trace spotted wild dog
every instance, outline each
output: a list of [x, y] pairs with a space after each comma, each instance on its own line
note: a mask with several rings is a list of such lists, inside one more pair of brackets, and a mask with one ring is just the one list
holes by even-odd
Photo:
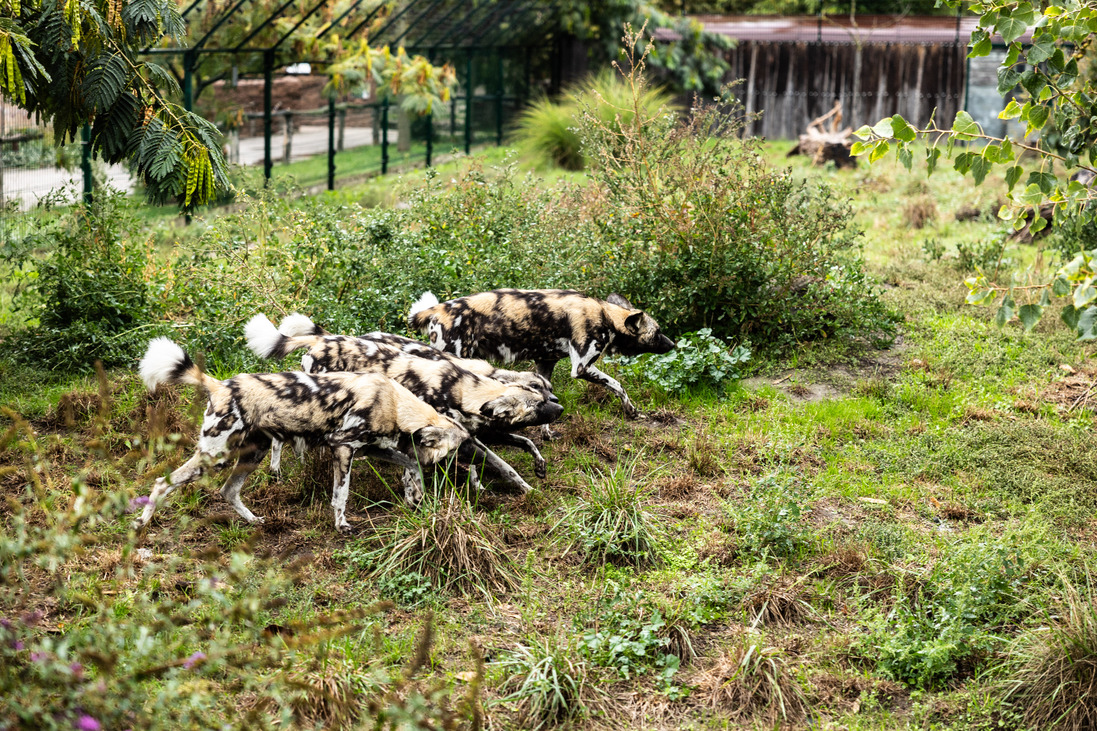
[[467, 370], [463, 359], [430, 359], [408, 354], [397, 340], [388, 340], [388, 334], [376, 333], [362, 337], [333, 335], [314, 325], [304, 315], [293, 315], [294, 320], [283, 328], [300, 334], [291, 337], [280, 331], [263, 315], [258, 314], [248, 322], [246, 333], [249, 348], [262, 357], [283, 357], [300, 348], [309, 348], [301, 360], [305, 372], [319, 373], [337, 370], [383, 373], [405, 386], [417, 396], [467, 429], [476, 439], [488, 461], [510, 484], [524, 492], [531, 488], [512, 467], [484, 446], [482, 442], [520, 446], [533, 453], [538, 476], [545, 477], [545, 461], [531, 441], [512, 432], [523, 427], [547, 424], [560, 417], [562, 407], [540, 376], [505, 383]]
[[667, 353], [675, 347], [673, 341], [661, 333], [658, 325], [650, 315], [635, 308], [620, 295], [613, 294], [605, 301], [571, 290], [533, 290], [501, 289], [454, 299], [440, 304], [432, 292], [425, 292], [411, 308], [407, 321], [413, 330], [428, 334], [432, 347], [463, 357], [497, 358], [506, 362], [534, 360], [538, 374], [550, 379], [555, 365], [565, 357], [570, 359], [571, 376], [604, 386], [621, 398], [626, 416], [635, 419], [639, 414], [618, 381], [597, 369], [593, 364], [604, 353], [632, 356], [644, 353]]
[[[204, 373], [175, 342], [163, 337], [152, 340], [138, 370], [150, 392], [162, 383], [186, 383], [206, 389], [208, 400], [195, 454], [167, 478], [158, 478], [136, 526], [147, 525], [157, 505], [178, 486], [197, 479], [211, 466], [220, 469], [237, 460], [231, 476], [221, 490], [222, 497], [249, 523], [264, 522], [241, 503], [239, 493], [247, 477], [261, 462], [273, 440], [299, 439], [310, 445], [327, 445], [333, 449], [333, 504], [337, 529], [349, 530], [346, 511], [351, 465], [356, 453], [395, 462], [410, 470], [418, 463], [434, 465], [458, 449], [470, 437], [466, 430], [438, 412], [395, 381], [378, 374], [335, 373], [311, 375], [299, 372], [264, 374], [241, 374], [222, 382]], [[411, 504], [421, 499], [421, 486], [405, 483], [405, 497]]]

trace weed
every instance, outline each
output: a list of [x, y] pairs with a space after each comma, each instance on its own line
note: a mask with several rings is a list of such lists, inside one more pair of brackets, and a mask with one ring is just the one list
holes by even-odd
[[234, 522], [226, 525], [219, 526], [216, 531], [218, 543], [227, 554], [244, 547], [249, 545], [254, 531], [249, 525]]
[[989, 276], [998, 276], [994, 274], [1002, 267], [1008, 267], [1012, 265], [1012, 259], [1005, 257], [1006, 243], [1005, 234], [999, 233], [985, 235], [980, 241], [961, 241], [957, 243], [957, 267], [963, 271], [985, 270]]
[[703, 385], [719, 388], [740, 378], [740, 365], [749, 361], [751, 354], [749, 340], [732, 349], [724, 342], [712, 336], [711, 328], [704, 328], [695, 333], [686, 333], [679, 338], [676, 348], [668, 353], [659, 355], [653, 354], [620, 358], [625, 370], [636, 377], [649, 379], [667, 393], [680, 393], [694, 386]]
[[588, 670], [585, 661], [576, 656], [571, 647], [558, 638], [550, 637], [540, 641], [536, 640], [527, 645], [519, 644], [515, 651], [500, 664], [509, 674], [503, 685], [503, 689], [511, 691], [502, 702], [517, 702], [525, 719], [523, 727], [537, 729], [555, 725], [582, 717], [586, 711], [584, 696], [589, 695]]
[[736, 522], [736, 530], [739, 536], [741, 550], [757, 554], [763, 559], [769, 557], [788, 558], [800, 554], [807, 544], [807, 528], [801, 520], [804, 508], [801, 490], [794, 479], [773, 473], [755, 482], [749, 497], [742, 507], [733, 507], [728, 503], [727, 508]]
[[937, 237], [930, 237], [921, 240], [921, 248], [927, 259], [934, 262], [938, 261], [944, 256], [945, 250], [944, 244]]
[[569, 550], [578, 550], [587, 562], [603, 566], [607, 563], [640, 567], [652, 565], [659, 560], [658, 545], [662, 534], [653, 514], [642, 504], [651, 490], [637, 480], [636, 471], [643, 455], [639, 454], [624, 458], [606, 472], [598, 469], [588, 477], [589, 483], [586, 493], [573, 504], [565, 508], [564, 516], [557, 522], [554, 531], [564, 525], [569, 535]]

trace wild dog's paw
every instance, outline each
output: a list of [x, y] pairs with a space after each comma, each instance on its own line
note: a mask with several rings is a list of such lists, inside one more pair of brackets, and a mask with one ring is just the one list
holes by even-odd
[[540, 479], [545, 479], [547, 476], [547, 462], [543, 460], [536, 460], [534, 466], [534, 471], [536, 476]]
[[265, 518], [260, 516], [253, 516], [248, 522], [252, 525], [261, 525], [265, 523]]
[[541, 426], [541, 435], [544, 440], [554, 440], [560, 437], [560, 433], [553, 430], [546, 424]]
[[353, 529], [352, 525], [348, 523], [344, 523], [336, 526], [338, 531], [342, 534], [346, 535], [352, 533]]

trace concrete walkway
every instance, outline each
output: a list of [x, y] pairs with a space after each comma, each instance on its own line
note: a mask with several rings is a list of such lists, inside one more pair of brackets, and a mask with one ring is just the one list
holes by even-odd
[[[45, 196], [53, 194], [61, 201], [74, 201], [83, 191], [83, 176], [79, 169], [71, 171], [58, 168], [0, 168], [0, 202], [10, 205], [18, 199], [18, 209], [26, 210], [34, 206]], [[295, 161], [327, 152], [328, 131], [326, 126], [300, 126], [292, 137], [291, 160]], [[262, 165], [264, 153], [264, 142], [262, 137], [241, 138], [239, 145], [240, 165]], [[372, 128], [344, 128], [344, 149], [374, 144]], [[112, 165], [107, 168], [107, 176], [111, 186], [129, 192], [133, 191], [133, 182], [126, 165]], [[275, 167], [282, 164], [285, 140], [283, 133], [275, 133], [271, 141], [271, 153]], [[397, 133], [390, 129], [389, 144], [396, 144]]]

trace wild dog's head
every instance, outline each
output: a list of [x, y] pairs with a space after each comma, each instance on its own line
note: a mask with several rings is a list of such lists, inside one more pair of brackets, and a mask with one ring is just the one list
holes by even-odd
[[480, 415], [486, 417], [492, 427], [508, 430], [528, 426], [547, 424], [557, 420], [562, 413], [563, 408], [551, 390], [540, 388], [531, 388], [516, 384], [504, 384], [502, 392], [483, 404], [480, 409]]
[[[610, 348], [611, 352], [622, 355], [633, 356], [645, 353], [667, 353], [675, 348], [674, 341], [662, 334], [658, 324], [650, 315], [633, 307], [629, 301], [620, 295], [613, 293], [605, 301], [615, 308], [621, 308], [616, 312], [609, 313], [618, 330]], [[625, 309], [629, 312], [619, 312]]]
[[456, 449], [469, 438], [469, 433], [462, 427], [451, 422], [447, 425], [424, 426], [412, 434], [415, 455], [420, 462], [428, 465], [438, 463]]

